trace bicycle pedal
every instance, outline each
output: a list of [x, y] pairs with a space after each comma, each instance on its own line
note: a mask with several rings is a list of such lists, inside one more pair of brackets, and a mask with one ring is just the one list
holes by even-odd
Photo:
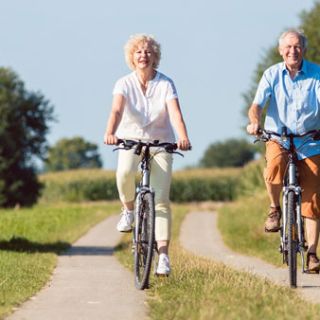
[[133, 229], [129, 229], [131, 230], [121, 231], [119, 232], [123, 233], [131, 233]]
[[305, 270], [305, 273], [308, 274], [319, 274], [320, 272], [320, 270]]
[[162, 278], [169, 277], [169, 274], [161, 274], [155, 273], [155, 274], [157, 277]]
[[264, 229], [265, 233], [276, 233], [282, 228], [280, 227], [277, 229], [271, 229], [271, 230], [266, 228]]

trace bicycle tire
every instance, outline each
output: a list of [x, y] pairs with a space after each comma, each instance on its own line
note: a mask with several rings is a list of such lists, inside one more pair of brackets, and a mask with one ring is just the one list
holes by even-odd
[[288, 220], [288, 253], [289, 275], [289, 279], [290, 287], [296, 288], [297, 284], [297, 247], [298, 243], [297, 232], [296, 216], [295, 212], [296, 208], [296, 203], [294, 191], [289, 191], [288, 194], [288, 216], [287, 214]]
[[134, 262], [135, 285], [137, 289], [142, 290], [149, 287], [149, 279], [152, 261], [154, 245], [155, 217], [154, 194], [150, 192], [147, 192], [142, 194], [138, 194], [136, 205], [136, 214], [135, 237]]

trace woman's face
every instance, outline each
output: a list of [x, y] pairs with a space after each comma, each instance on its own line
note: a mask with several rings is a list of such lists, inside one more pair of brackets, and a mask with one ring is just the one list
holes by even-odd
[[151, 46], [148, 42], [143, 42], [138, 44], [138, 45], [135, 49], [133, 55], [133, 63], [136, 69], [141, 69], [139, 70], [148, 69], [152, 69], [155, 61], [155, 55], [153, 50]]

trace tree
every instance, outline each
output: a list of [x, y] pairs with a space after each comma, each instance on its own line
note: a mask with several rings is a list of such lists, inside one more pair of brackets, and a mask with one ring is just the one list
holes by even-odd
[[203, 157], [200, 161], [200, 167], [240, 167], [253, 159], [255, 154], [255, 147], [250, 143], [243, 139], [228, 139], [228, 140], [211, 144], [207, 149]]
[[17, 205], [28, 206], [34, 204], [40, 194], [41, 185], [36, 176], [34, 161], [35, 157], [43, 158], [47, 149], [46, 138], [49, 129], [48, 122], [54, 120], [53, 115], [53, 108], [41, 93], [29, 92], [25, 89], [24, 84], [13, 70], [6, 68], [0, 68], [0, 207], [9, 207]]
[[[306, 58], [313, 62], [320, 64], [320, 18], [319, 20], [320, 12], [320, 3], [316, 2], [313, 8], [309, 11], [303, 11], [300, 15], [301, 25], [297, 28], [303, 30], [308, 39], [308, 48], [306, 54]], [[256, 90], [260, 79], [265, 69], [278, 62], [282, 61], [282, 59], [278, 52], [278, 43], [276, 45], [268, 49], [262, 59], [258, 64], [253, 76], [251, 85], [249, 89], [243, 96], [245, 102], [245, 106], [243, 109], [243, 113], [247, 123], [247, 117], [248, 109], [253, 101]]]
[[98, 146], [95, 144], [86, 141], [80, 137], [69, 138], [60, 139], [54, 146], [49, 148], [45, 168], [46, 171], [60, 171], [72, 169], [85, 168], [102, 168], [102, 163], [98, 150]]

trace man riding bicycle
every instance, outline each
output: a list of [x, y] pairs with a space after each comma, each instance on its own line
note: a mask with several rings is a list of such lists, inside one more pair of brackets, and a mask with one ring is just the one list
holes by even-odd
[[[259, 84], [254, 100], [249, 110], [249, 124], [246, 131], [251, 135], [257, 135], [261, 127], [262, 110], [268, 100], [269, 102], [265, 119], [264, 128], [281, 134], [284, 128], [288, 133], [301, 135], [311, 130], [320, 129], [320, 66], [305, 60], [304, 56], [307, 46], [306, 36], [298, 30], [290, 29], [282, 34], [279, 39], [279, 52], [284, 61], [270, 67], [264, 72]], [[302, 214], [305, 218], [306, 226], [306, 235], [308, 247], [307, 258], [307, 270], [312, 271], [320, 270], [320, 262], [316, 253], [318, 244], [320, 225], [320, 141], [316, 141], [310, 138], [306, 142], [305, 138], [295, 138], [294, 142], [298, 150], [299, 179], [302, 190]], [[270, 202], [270, 208], [265, 225], [266, 232], [277, 232], [280, 228], [281, 211], [280, 204], [280, 197], [283, 179], [288, 159], [286, 147], [279, 139], [266, 142], [266, 166], [264, 172], [264, 177]]]

